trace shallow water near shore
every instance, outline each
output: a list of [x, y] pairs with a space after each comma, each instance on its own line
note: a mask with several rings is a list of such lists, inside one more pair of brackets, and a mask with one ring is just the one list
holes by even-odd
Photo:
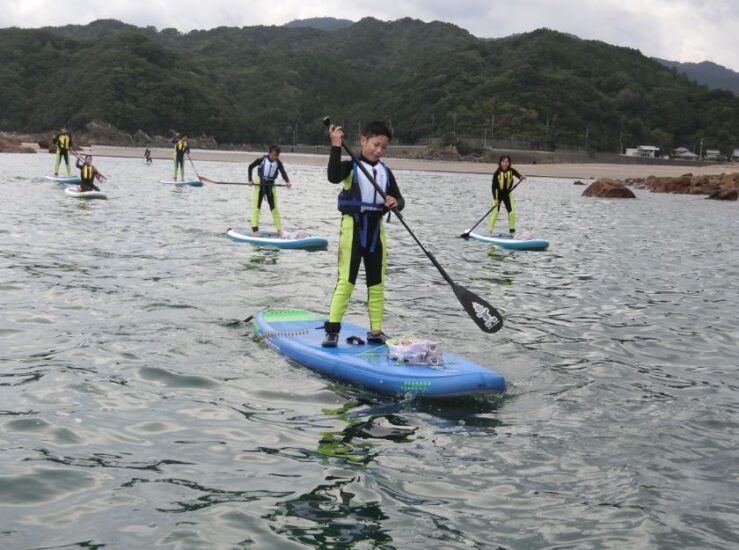
[[[446, 284], [396, 221], [388, 225], [389, 259], [385, 331], [435, 337], [446, 347], [504, 374], [510, 385], [505, 396], [439, 402], [385, 397], [328, 380], [291, 363], [252, 336], [242, 319], [268, 305], [325, 311], [335, 282], [338, 217], [335, 207], [336, 187], [326, 183], [324, 168], [287, 165], [296, 188], [278, 190], [284, 226], [328, 237], [328, 251], [268, 250], [229, 241], [223, 231], [249, 225], [251, 189], [238, 186], [175, 188], [156, 183], [170, 176], [170, 162], [96, 158], [110, 200], [83, 202], [64, 195], [60, 186], [43, 180], [54, 160], [47, 155], [0, 155], [0, 236], [0, 548], [60, 548], [727, 548], [739, 538], [737, 465], [739, 461], [739, 211], [736, 204], [638, 192], [638, 200], [586, 199], [570, 181], [531, 179], [517, 190], [518, 231], [551, 241], [548, 252], [506, 252], [457, 237], [490, 207], [488, 177], [410, 172], [395, 173], [407, 201], [406, 219], [455, 280], [486, 298], [504, 314], [506, 327], [494, 336], [482, 334], [466, 316]], [[197, 163], [200, 175], [228, 181], [243, 179], [246, 166], [229, 163]], [[347, 319], [366, 325], [364, 282], [360, 280]], [[272, 222], [263, 208], [264, 228]]]

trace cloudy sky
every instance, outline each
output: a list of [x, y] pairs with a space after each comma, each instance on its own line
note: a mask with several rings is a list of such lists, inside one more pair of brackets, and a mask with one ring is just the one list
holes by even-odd
[[0, 10], [0, 27], [16, 26], [29, 27], [87, 22], [100, 18], [114, 18], [141, 26], [152, 25], [158, 28], [175, 27], [183, 31], [221, 26], [244, 26], [264, 24], [281, 24], [296, 18], [331, 16], [355, 20], [368, 16], [386, 20], [409, 16], [427, 21], [440, 20], [454, 23], [481, 37], [497, 37], [546, 27], [615, 44], [637, 48], [648, 55], [681, 61], [711, 60], [739, 71], [739, 0], [455, 0], [324, 0], [317, 2], [292, 0], [3, 0]]

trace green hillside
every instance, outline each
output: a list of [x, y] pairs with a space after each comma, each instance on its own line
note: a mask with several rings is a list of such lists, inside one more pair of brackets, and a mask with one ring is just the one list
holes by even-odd
[[730, 92], [710, 90], [632, 49], [616, 47], [543, 29], [498, 40], [482, 40], [453, 25], [404, 19], [390, 23], [367, 19], [330, 32], [307, 27], [225, 27], [182, 34], [173, 29], [138, 28], [112, 20], [97, 21], [88, 25], [38, 29], [0, 29], [0, 105], [0, 129], [10, 131], [44, 131], [64, 125], [79, 129], [92, 120], [107, 122], [125, 131], [164, 134], [173, 129], [213, 136], [221, 143], [292, 142], [295, 126], [301, 143], [325, 142], [319, 117], [329, 113], [354, 133], [358, 124], [374, 118], [389, 119], [401, 142], [415, 142], [421, 138], [467, 136], [523, 137], [547, 147], [574, 145], [613, 152], [623, 145], [690, 146], [703, 137], [705, 145], [730, 150], [739, 145], [739, 99]]

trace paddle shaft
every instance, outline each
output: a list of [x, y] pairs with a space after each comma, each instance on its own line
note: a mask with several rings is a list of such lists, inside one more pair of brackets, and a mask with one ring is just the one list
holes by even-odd
[[191, 158], [189, 153], [188, 152], [187, 157], [195, 173], [198, 178], [198, 180], [202, 181], [202, 179], [199, 175], [196, 168], [194, 163]]
[[[469, 237], [470, 233], [495, 209], [495, 205], [490, 208], [482, 218], [477, 222], [468, 230], [459, 237], [465, 238]], [[523, 180], [521, 178], [508, 192], [508, 194], [512, 193]], [[500, 203], [498, 200], [498, 208]]]
[[[247, 182], [232, 182], [218, 181], [202, 176], [200, 179], [209, 183], [215, 184], [228, 185], [234, 185], [253, 186], [257, 186], [260, 184], [251, 184]], [[273, 186], [278, 187], [288, 187], [284, 184], [272, 184]]]

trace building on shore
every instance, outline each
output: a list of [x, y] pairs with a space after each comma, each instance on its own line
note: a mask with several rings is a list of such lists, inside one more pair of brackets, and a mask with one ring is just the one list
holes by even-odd
[[688, 149], [684, 147], [679, 147], [674, 150], [672, 157], [677, 160], [684, 160], [689, 161], [696, 160], [699, 158], [697, 154], [694, 153]]
[[656, 158], [659, 147], [648, 145], [641, 145], [634, 148], [626, 148], [624, 155], [626, 156], [630, 156], [646, 158]]
[[733, 152], [731, 158], [732, 161], [739, 161], [739, 148], [735, 148]]
[[718, 161], [723, 159], [720, 150], [716, 149], [706, 149], [705, 153], [704, 154], [704, 160], [714, 161]]

